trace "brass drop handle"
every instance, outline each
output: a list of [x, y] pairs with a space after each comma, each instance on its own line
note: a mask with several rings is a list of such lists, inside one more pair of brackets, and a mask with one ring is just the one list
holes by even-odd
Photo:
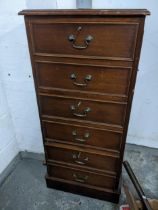
[[88, 176], [87, 175], [83, 175], [74, 173], [73, 176], [75, 180], [75, 181], [83, 183], [85, 183], [85, 182], [88, 178]]
[[72, 43], [72, 47], [76, 49], [83, 50], [81, 49], [86, 49], [89, 45], [89, 44], [93, 39], [94, 38], [90, 35], [88, 35], [84, 38], [84, 42], [83, 45], [76, 45], [77, 35], [78, 37], [79, 33], [82, 29], [82, 28], [80, 25], [77, 29], [77, 34], [75, 35], [71, 34], [68, 36], [68, 40]]
[[84, 83], [79, 83], [77, 82], [77, 78], [76, 74], [72, 73], [70, 76], [70, 79], [74, 81], [73, 83], [74, 85], [84, 87], [88, 85], [88, 82], [92, 80], [92, 76], [90, 75], [86, 75], [84, 79]]
[[89, 158], [87, 157], [82, 158], [82, 161], [81, 159], [81, 155], [82, 155], [80, 151], [78, 154], [73, 154], [72, 156], [74, 160], [74, 162], [80, 165], [85, 165], [86, 163], [87, 161], [88, 163]]
[[72, 132], [72, 136], [73, 135], [75, 141], [84, 142], [88, 141], [87, 140], [90, 136], [91, 135], [87, 132], [84, 133], [84, 137], [83, 138], [79, 138], [77, 137], [77, 133], [74, 129]]
[[77, 105], [71, 105], [70, 108], [72, 112], [73, 115], [79, 117], [86, 117], [87, 115], [91, 110], [91, 108], [87, 107], [81, 112], [83, 113], [79, 113], [76, 111], [79, 107], [81, 105], [81, 101], [79, 101]]

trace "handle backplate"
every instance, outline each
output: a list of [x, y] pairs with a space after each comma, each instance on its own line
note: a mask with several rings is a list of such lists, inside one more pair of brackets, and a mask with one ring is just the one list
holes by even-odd
[[89, 158], [87, 157], [81, 157], [82, 155], [80, 151], [78, 154], [73, 154], [72, 156], [74, 160], [74, 162], [80, 165], [84, 165], [88, 162]]
[[82, 29], [82, 28], [80, 25], [77, 29], [77, 34], [76, 35], [72, 34], [71, 34], [68, 36], [68, 40], [72, 43], [72, 47], [79, 50], [86, 49], [89, 45], [90, 43], [93, 39], [94, 38], [90, 35], [88, 35], [85, 37], [82, 45], [78, 45], [76, 44], [77, 40], [77, 35], [78, 37], [79, 33]]
[[75, 130], [73, 130], [72, 133], [73, 136], [75, 141], [82, 142], [82, 143], [87, 141], [90, 136], [89, 132], [85, 132], [83, 136], [83, 138], [81, 138], [77, 137], [77, 131]]
[[77, 82], [77, 77], [75, 73], [73, 73], [70, 75], [70, 79], [74, 81], [73, 84], [77, 86], [84, 87], [88, 85], [88, 82], [92, 80], [92, 76], [90, 75], [86, 75], [84, 79], [84, 82], [82, 83]]
[[88, 178], [88, 176], [87, 175], [83, 175], [74, 173], [73, 176], [75, 180], [75, 181], [83, 183], [85, 183]]
[[77, 111], [80, 106], [82, 102], [80, 101], [76, 104], [78, 105], [71, 105], [70, 108], [73, 115], [79, 117], [86, 117], [89, 112], [91, 112], [91, 108], [89, 107], [84, 108], [82, 112]]

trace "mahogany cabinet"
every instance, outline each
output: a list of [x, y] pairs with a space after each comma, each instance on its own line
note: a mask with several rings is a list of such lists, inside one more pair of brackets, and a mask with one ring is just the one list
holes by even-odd
[[23, 10], [19, 14], [24, 15], [34, 78], [35, 85], [43, 138], [47, 168], [46, 181], [48, 187], [50, 187], [106, 200], [112, 201], [117, 203], [119, 199], [121, 178], [122, 163], [132, 101], [134, 90], [143, 35], [145, 17], [150, 13], [144, 9], [138, 10]]

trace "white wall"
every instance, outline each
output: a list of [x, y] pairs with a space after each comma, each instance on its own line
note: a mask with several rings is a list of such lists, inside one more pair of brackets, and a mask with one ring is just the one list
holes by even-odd
[[9, 163], [17, 154], [19, 150], [18, 147], [16, 140], [15, 135], [14, 129], [10, 113], [7, 105], [7, 101], [5, 96], [3, 84], [0, 81], [0, 108], [1, 106], [0, 113], [0, 173], [4, 170]]
[[[44, 0], [0, 0], [0, 6], [1, 10], [0, 17], [0, 63], [1, 91], [4, 95], [6, 102], [0, 105], [6, 114], [6, 123], [4, 123], [2, 117], [0, 117], [0, 126], [2, 123], [5, 128], [0, 127], [1, 139], [2, 143], [0, 146], [0, 156], [1, 152], [9, 142], [14, 142], [14, 147], [9, 150], [15, 154], [16, 154], [18, 150], [25, 150], [39, 153], [43, 151], [42, 141], [38, 114], [32, 75], [27, 42], [23, 17], [16, 14], [21, 10], [28, 8], [75, 8], [75, 0], [60, 0], [56, 1]], [[157, 11], [158, 5], [158, 0], [132, 0], [109, 0], [105, 1], [101, 0], [93, 0], [93, 8], [146, 8], [151, 11], [152, 15], [147, 18], [145, 29], [145, 33], [138, 76], [134, 98], [127, 142], [142, 145], [158, 148], [158, 99], [157, 95], [158, 91], [158, 72], [157, 68], [158, 64], [158, 60], [156, 57], [158, 54], [158, 43], [157, 39], [158, 33], [158, 23], [157, 25], [158, 15]], [[1, 163], [0, 161], [0, 171], [1, 169]]]
[[5, 91], [3, 85], [1, 81], [1, 74], [0, 76], [0, 173], [3, 171], [10, 162], [17, 154], [19, 150], [16, 140], [16, 135], [14, 129], [14, 127], [8, 107], [7, 102], [7, 100], [5, 95]]
[[[14, 130], [14, 126], [12, 120], [8, 106], [8, 105], [5, 93], [5, 89], [3, 85], [1, 74], [1, 71], [0, 74], [0, 173], [3, 171], [10, 162], [17, 154], [19, 150], [18, 145], [16, 141], [16, 135]], [[1, 66], [0, 64], [0, 69], [2, 69]], [[1, 41], [1, 37], [0, 35], [0, 39]], [[1, 29], [0, 31], [1, 33]]]
[[138, 75], [137, 80], [133, 103], [130, 121], [128, 133], [127, 142], [135, 144], [141, 145], [158, 148], [158, 66], [158, 26], [157, 22], [158, 18], [158, 14], [157, 10], [158, 6], [158, 0], [131, 0], [109, 0], [105, 1], [99, 0], [93, 0], [93, 7], [96, 8], [145, 8], [151, 11], [151, 16], [147, 16], [146, 20], [144, 37]]
[[[11, 58], [11, 54], [7, 52], [11, 51], [10, 41], [11, 43], [11, 36], [13, 36], [13, 34], [11, 33], [14, 28], [16, 28], [15, 15], [12, 15], [11, 7], [9, 6], [9, 2], [5, 1], [0, 1], [0, 8], [3, 8], [0, 13], [0, 173], [3, 171], [13, 158], [17, 155], [19, 151], [19, 147], [16, 140], [16, 136], [15, 127], [13, 121], [13, 116], [10, 109], [8, 105], [8, 99], [7, 101], [8, 95], [6, 87], [6, 85], [8, 72], [13, 71], [12, 68], [12, 61], [15, 60], [15, 56]], [[14, 5], [12, 7], [14, 10]], [[7, 7], [9, 9], [6, 11]], [[17, 65], [14, 67], [17, 68]]]

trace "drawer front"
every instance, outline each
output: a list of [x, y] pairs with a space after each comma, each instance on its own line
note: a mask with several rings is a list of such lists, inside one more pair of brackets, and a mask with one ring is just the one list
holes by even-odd
[[52, 165], [48, 165], [48, 175], [53, 177], [58, 178], [75, 182], [79, 183], [84, 184], [90, 185], [103, 188], [108, 188], [114, 190], [116, 181], [116, 178], [112, 176], [100, 175], [86, 171], [82, 170], [79, 170], [67, 167], [55, 165], [54, 164]]
[[43, 125], [45, 138], [49, 139], [51, 142], [51, 138], [53, 140], [58, 140], [67, 143], [75, 143], [83, 145], [91, 146], [96, 147], [103, 149], [110, 149], [119, 151], [120, 150], [121, 140], [121, 134], [113, 131], [110, 131], [92, 128], [88, 127], [84, 127], [75, 125], [60, 123], [43, 121], [42, 123]]
[[72, 164], [75, 164], [82, 167], [82, 166], [94, 168], [104, 170], [109, 171], [114, 173], [117, 172], [118, 163], [119, 159], [115, 157], [111, 156], [101, 155], [93, 153], [86, 152], [81, 150], [62, 148], [51, 146], [46, 146], [47, 159], [50, 160], [60, 161]]
[[68, 98], [53, 96], [47, 96], [41, 95], [40, 98], [40, 103], [42, 115], [48, 115], [58, 117], [62, 117], [75, 119], [80, 120], [93, 121], [103, 123], [118, 125], [123, 125], [124, 121], [125, 109], [126, 105], [121, 103], [108, 103], [97, 101], [93, 101], [80, 99], [72, 98]]
[[36, 71], [38, 87], [43, 88], [41, 87], [48, 88], [58, 88], [74, 90], [85, 91], [105, 93], [110, 94], [114, 94], [127, 95], [128, 93], [129, 84], [131, 72], [131, 69], [126, 67], [127, 68], [117, 68], [111, 67], [105, 68], [107, 67], [102, 67], [75, 65], [62, 64], [48, 63], [38, 62], [36, 65]]
[[51, 23], [54, 19], [46, 19], [41, 22], [33, 20], [31, 30], [34, 48], [34, 52], [39, 53], [58, 54], [71, 55], [94, 56], [111, 57], [119, 59], [120, 58], [133, 59], [134, 49], [135, 51], [136, 40], [138, 29], [138, 24], [134, 23], [125, 23], [117, 22], [99, 23], [99, 21], [96, 23], [70, 23], [68, 22], [64, 24], [60, 23]]

